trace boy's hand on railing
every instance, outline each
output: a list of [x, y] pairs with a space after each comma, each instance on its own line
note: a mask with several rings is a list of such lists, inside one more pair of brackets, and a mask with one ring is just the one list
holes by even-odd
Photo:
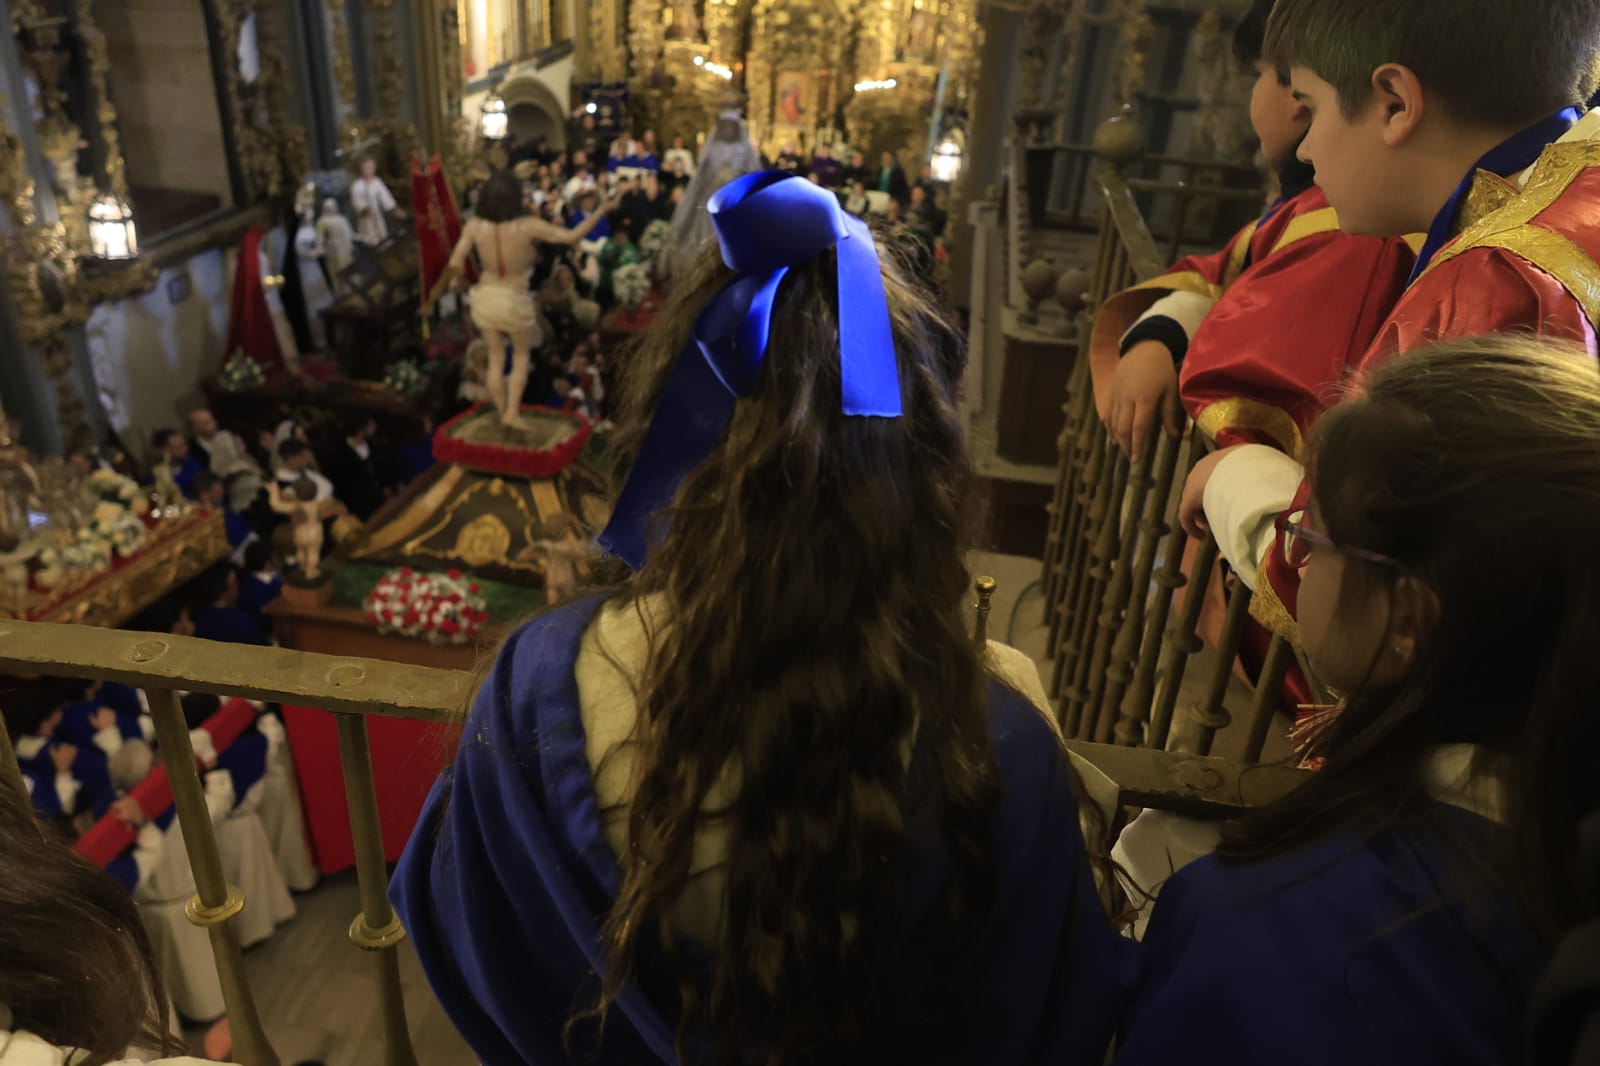
[[1175, 439], [1182, 434], [1183, 414], [1179, 401], [1177, 372], [1170, 350], [1158, 340], [1146, 340], [1133, 345], [1122, 358], [1115, 373], [1107, 408], [1106, 428], [1121, 451], [1136, 463], [1141, 461], [1151, 442], [1155, 420], [1159, 416], [1163, 431]]
[[1206, 486], [1217, 467], [1234, 448], [1225, 448], [1211, 452], [1196, 462], [1185, 483], [1178, 507], [1177, 518], [1186, 533], [1196, 539], [1203, 539], [1210, 534], [1204, 507]]

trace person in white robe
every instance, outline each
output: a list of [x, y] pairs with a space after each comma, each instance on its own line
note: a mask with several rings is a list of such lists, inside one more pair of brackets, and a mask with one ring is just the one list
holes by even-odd
[[375, 160], [368, 158], [361, 163], [361, 176], [352, 183], [350, 192], [352, 205], [356, 218], [356, 239], [365, 244], [374, 245], [382, 242], [388, 234], [387, 217], [397, 209], [396, 200], [382, 180], [377, 176]]
[[334, 290], [339, 293], [343, 288], [342, 274], [355, 260], [355, 235], [349, 220], [340, 212], [337, 200], [330, 197], [323, 201], [321, 215], [316, 224], [316, 234], [323, 250], [324, 259]]
[[313, 215], [307, 213], [302, 216], [295, 237], [295, 248], [308, 325], [315, 346], [319, 349], [326, 348], [326, 337], [321, 313], [333, 305], [333, 294], [322, 268], [326, 250], [321, 242]]

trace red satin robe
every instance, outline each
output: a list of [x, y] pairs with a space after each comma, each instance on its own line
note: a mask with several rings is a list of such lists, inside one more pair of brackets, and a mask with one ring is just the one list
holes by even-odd
[[1263, 221], [1244, 228], [1218, 254], [1183, 259], [1168, 272], [1109, 298], [1096, 317], [1090, 348], [1097, 406], [1102, 410], [1119, 360], [1122, 334], [1158, 299], [1177, 290], [1210, 297], [1214, 303], [1191, 338], [1180, 373], [1180, 397], [1188, 413], [1217, 444], [1266, 443], [1297, 457], [1310, 426], [1335, 398], [1350, 362], [1368, 347], [1405, 285], [1415, 254], [1405, 241], [1351, 236], [1339, 231], [1337, 218], [1321, 189], [1313, 187], [1291, 198]]
[[[1541, 156], [1522, 191], [1491, 175], [1480, 174], [1473, 196], [1490, 200], [1488, 212], [1468, 223], [1456, 239], [1443, 248], [1397, 304], [1372, 346], [1357, 365], [1358, 374], [1412, 349], [1443, 340], [1514, 330], [1527, 330], [1581, 344], [1592, 357], [1600, 357], [1597, 328], [1600, 323], [1600, 140], [1553, 143]], [[1274, 541], [1260, 572], [1265, 574], [1251, 608], [1258, 619], [1274, 630], [1296, 638], [1298, 573], [1284, 561], [1281, 544]], [[1303, 484], [1290, 512], [1303, 511], [1310, 492]]]

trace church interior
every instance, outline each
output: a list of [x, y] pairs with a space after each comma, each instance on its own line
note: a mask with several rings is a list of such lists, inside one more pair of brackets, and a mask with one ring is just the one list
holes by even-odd
[[[1176, 411], [1176, 428], [1130, 453], [1107, 415], [1102, 353], [1115, 365], [1152, 315], [1189, 291], [1214, 302], [1248, 265], [1246, 246], [1299, 187], [1253, 123], [1263, 2], [1196, 0], [0, 0], [0, 179], [4, 184], [0, 349], [0, 790], [25, 791], [44, 837], [119, 884], [159, 973], [168, 1052], [247, 1066], [555, 1061], [482, 1043], [482, 1020], [438, 990], [395, 865], [432, 823], [435, 782], [473, 735], [462, 722], [502, 643], [521, 623], [619, 579], [604, 532], [626, 508], [618, 486], [650, 458], [623, 430], [652, 339], [677, 323], [675, 297], [747, 175], [777, 172], [838, 225], [838, 345], [846, 346], [845, 246], [893, 253], [965, 348], [953, 395], [972, 470], [957, 504], [971, 530], [962, 620], [980, 647], [1009, 646], [1016, 688], [1048, 714], [1076, 777], [1083, 836], [1122, 865], [1093, 882], [1132, 938], [1144, 932], [1152, 898], [1117, 881], [1156, 864], [1167, 873], [1215, 848], [1222, 823], [1288, 798], [1318, 771], [1306, 739], [1341, 696], [1316, 675], [1289, 607], [1212, 532], [1181, 520], [1186, 480], [1237, 432], [1303, 460], [1310, 419], [1235, 396]], [[1281, 242], [1338, 229], [1326, 204]], [[0, 1066], [11, 1015], [0, 979]]]

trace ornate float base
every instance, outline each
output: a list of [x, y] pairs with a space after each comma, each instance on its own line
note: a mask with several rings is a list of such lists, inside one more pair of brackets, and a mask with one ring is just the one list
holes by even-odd
[[563, 512], [576, 516], [593, 532], [605, 521], [600, 475], [587, 460], [594, 451], [589, 423], [575, 414], [543, 408], [524, 408], [525, 428], [507, 430], [492, 411], [476, 407], [438, 429], [433, 450], [440, 464], [371, 519], [367, 544], [350, 555], [353, 561], [424, 570], [460, 569], [494, 581], [536, 588], [543, 586], [543, 564], [534, 547], [550, 519]]

